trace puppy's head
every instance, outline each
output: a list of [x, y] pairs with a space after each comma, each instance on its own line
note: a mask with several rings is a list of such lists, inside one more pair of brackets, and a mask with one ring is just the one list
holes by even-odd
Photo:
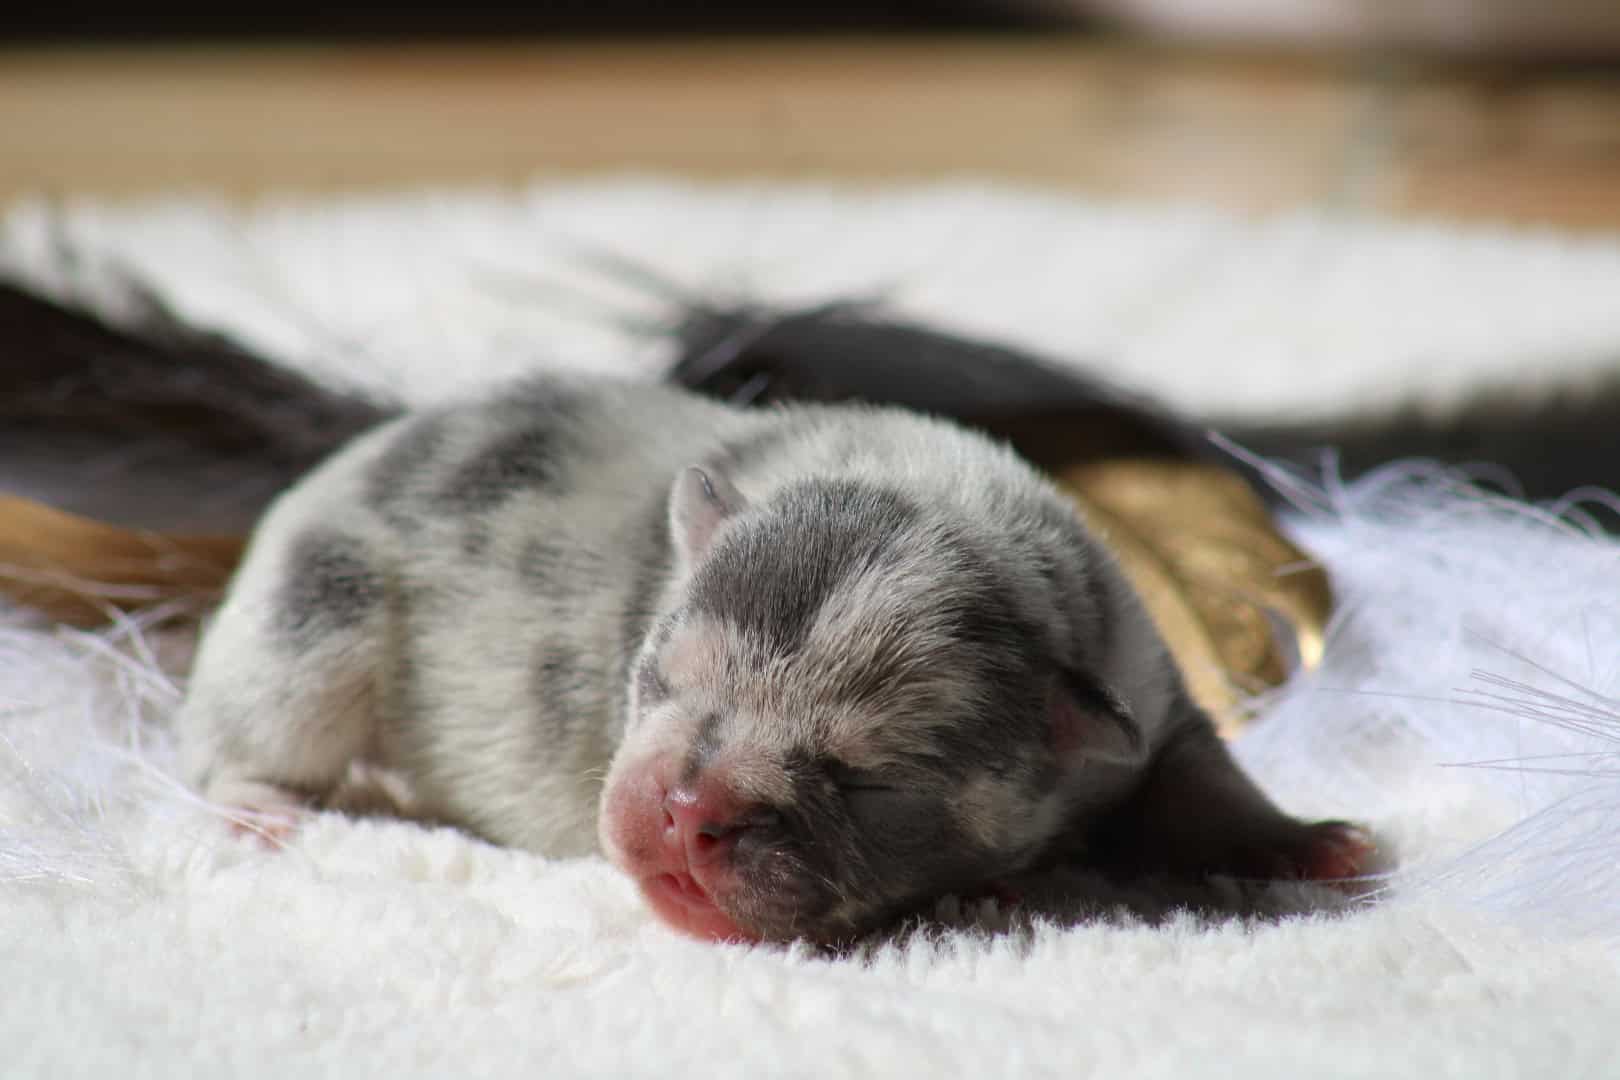
[[856, 481], [808, 481], [752, 506], [717, 471], [692, 468], [681, 475], [671, 496], [671, 521], [682, 584], [681, 601], [651, 632], [634, 667], [629, 729], [610, 770], [599, 818], [603, 849], [638, 882], [657, 915], [680, 930], [717, 939], [844, 941], [950, 892], [973, 891], [1027, 867], [1063, 828], [1077, 772], [1090, 760], [1132, 761], [1142, 753], [1140, 733], [1117, 696], [1075, 670], [1075, 648], [1031, 594], [1041, 582], [1014, 573], [972, 530], [893, 491]]

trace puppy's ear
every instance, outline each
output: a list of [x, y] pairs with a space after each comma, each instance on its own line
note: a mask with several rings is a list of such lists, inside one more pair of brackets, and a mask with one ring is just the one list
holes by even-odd
[[1050, 694], [1048, 710], [1052, 745], [1060, 760], [1067, 766], [1079, 765], [1087, 761], [1126, 765], [1140, 764], [1147, 756], [1146, 739], [1128, 705], [1116, 692], [1090, 675], [1073, 671], [1063, 671]]
[[683, 470], [674, 483], [670, 496], [669, 507], [671, 530], [682, 570], [688, 570], [704, 556], [723, 521], [746, 506], [746, 500], [722, 473], [694, 465]]

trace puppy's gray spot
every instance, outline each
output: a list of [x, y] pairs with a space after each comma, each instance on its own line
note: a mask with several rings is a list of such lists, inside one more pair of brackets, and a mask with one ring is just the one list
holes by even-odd
[[408, 529], [418, 524], [418, 517], [410, 511], [410, 496], [422, 476], [442, 450], [447, 439], [446, 423], [441, 416], [427, 416], [410, 423], [397, 433], [388, 449], [372, 464], [365, 478], [362, 495], [363, 501], [397, 528]]
[[547, 536], [533, 536], [524, 542], [515, 560], [514, 568], [521, 583], [536, 595], [558, 604], [566, 604], [585, 600], [598, 595], [603, 583], [612, 579], [615, 571], [602, 551], [587, 548]]
[[531, 537], [525, 541], [518, 555], [515, 566], [516, 573], [525, 585], [542, 594], [552, 595], [566, 582], [572, 557], [572, 550], [545, 537]]
[[455, 470], [437, 493], [436, 501], [442, 509], [452, 512], [473, 513], [492, 509], [522, 490], [548, 487], [558, 480], [562, 469], [562, 453], [556, 432], [537, 426], [513, 431], [494, 440]]
[[568, 382], [561, 382], [550, 376], [539, 376], [517, 381], [502, 395], [502, 403], [507, 412], [537, 421], [556, 422], [583, 415], [593, 404], [600, 404], [601, 399], [592, 391]]
[[537, 652], [532, 671], [531, 688], [541, 716], [548, 728], [560, 736], [578, 728], [588, 717], [590, 700], [593, 694], [594, 673], [587, 670], [583, 654], [577, 647], [561, 637], [547, 637], [541, 644]]
[[288, 552], [276, 606], [276, 621], [283, 634], [300, 638], [313, 631], [328, 632], [351, 628], [365, 619], [378, 604], [384, 591], [380, 575], [369, 565], [363, 544], [334, 530], [321, 528], [308, 530], [293, 543]]
[[773, 513], [761, 520], [741, 523], [725, 535], [694, 577], [691, 588], [693, 610], [730, 621], [774, 653], [791, 656], [802, 648], [821, 608], [850, 576], [879, 564], [917, 518], [916, 507], [896, 491], [850, 481], [808, 481], [788, 490], [772, 504]]
[[406, 587], [390, 590], [387, 599], [387, 622], [395, 631], [395, 661], [390, 667], [390, 678], [381, 680], [383, 709], [406, 729], [419, 728], [423, 712], [420, 667], [423, 661], [421, 645], [414, 631], [414, 598]]
[[476, 513], [494, 508], [521, 491], [550, 488], [563, 482], [568, 458], [575, 440], [570, 431], [586, 403], [577, 391], [544, 379], [519, 385], [492, 410], [488, 420], [500, 433], [455, 469], [436, 494], [436, 501], [442, 511]]

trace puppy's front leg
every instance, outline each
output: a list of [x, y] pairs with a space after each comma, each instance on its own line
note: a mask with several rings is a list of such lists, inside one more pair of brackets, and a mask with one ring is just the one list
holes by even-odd
[[1209, 720], [1190, 701], [1184, 703], [1176, 730], [1153, 758], [1139, 788], [1094, 834], [1093, 848], [1104, 864], [1135, 872], [1163, 870], [1182, 875], [1229, 875], [1242, 878], [1329, 881], [1356, 877], [1372, 871], [1377, 848], [1363, 828], [1343, 821], [1302, 822], [1278, 809], [1241, 770]]

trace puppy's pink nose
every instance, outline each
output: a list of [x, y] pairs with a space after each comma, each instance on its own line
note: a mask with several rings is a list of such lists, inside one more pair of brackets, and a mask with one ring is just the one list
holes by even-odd
[[773, 823], [777, 815], [756, 804], [750, 804], [740, 799], [722, 783], [701, 782], [691, 785], [678, 785], [667, 792], [663, 801], [664, 840], [667, 845], [684, 851], [689, 865], [695, 868], [715, 863], [727, 857], [744, 831]]

